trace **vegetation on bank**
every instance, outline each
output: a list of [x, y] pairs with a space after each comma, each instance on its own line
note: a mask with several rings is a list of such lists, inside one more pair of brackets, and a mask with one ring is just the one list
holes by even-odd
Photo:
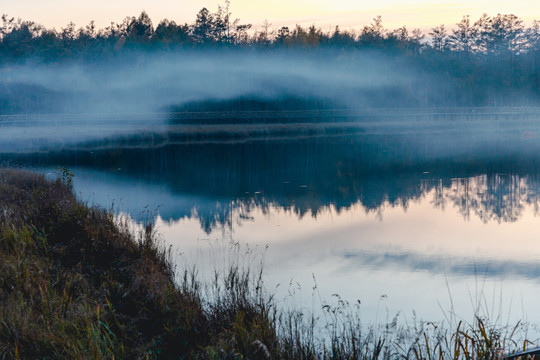
[[260, 272], [234, 264], [223, 274], [216, 273], [213, 281], [203, 285], [191, 271], [177, 277], [168, 252], [158, 245], [152, 228], [148, 225], [136, 234], [109, 212], [78, 202], [70, 188], [71, 174], [65, 170], [56, 181], [46, 181], [44, 176], [17, 170], [1, 169], [0, 174], [0, 305], [0, 353], [2, 359], [107, 358], [126, 359], [145, 358], [242, 359], [388, 359], [393, 358], [434, 359], [503, 359], [506, 352], [529, 344], [517, 340], [521, 324], [512, 327], [489, 322], [480, 315], [472, 325], [457, 321], [452, 329], [438, 324], [417, 322], [404, 327], [395, 322], [371, 328], [363, 326], [354, 307], [339, 299], [335, 306], [323, 305], [321, 319], [305, 315], [297, 309], [281, 310], [265, 290]]
[[111, 213], [78, 202], [65, 180], [47, 182], [43, 176], [14, 170], [1, 170], [0, 175], [0, 312], [0, 358], [14, 359], [81, 358], [115, 358], [120, 359], [151, 358], [209, 358], [240, 353], [251, 356], [258, 350], [251, 345], [256, 340], [273, 349], [278, 348], [270, 310], [242, 289], [244, 279], [235, 277], [234, 270], [223, 284], [229, 291], [226, 298], [219, 299], [219, 307], [204, 307], [197, 283], [186, 277], [180, 285], [176, 284], [174, 272], [166, 251], [157, 246], [152, 228], [147, 226], [140, 234], [133, 235], [124, 224], [118, 224]]

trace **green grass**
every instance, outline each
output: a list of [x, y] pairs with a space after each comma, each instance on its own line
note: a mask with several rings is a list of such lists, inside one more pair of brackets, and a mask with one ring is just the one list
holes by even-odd
[[265, 288], [261, 269], [233, 263], [222, 272], [215, 272], [212, 280], [204, 283], [199, 280], [194, 269], [176, 275], [169, 251], [158, 244], [154, 229], [149, 225], [136, 233], [110, 212], [78, 202], [71, 189], [71, 175], [64, 171], [56, 181], [46, 181], [44, 176], [18, 170], [0, 169], [0, 359], [318, 359], [502, 359], [507, 351], [523, 348], [529, 344], [515, 337], [522, 325], [511, 326], [490, 324], [488, 319], [478, 316], [472, 324], [458, 322], [451, 327], [419, 322], [403, 326], [394, 321], [388, 324], [364, 327], [355, 307], [340, 299], [333, 306], [323, 305], [321, 318], [279, 306]]

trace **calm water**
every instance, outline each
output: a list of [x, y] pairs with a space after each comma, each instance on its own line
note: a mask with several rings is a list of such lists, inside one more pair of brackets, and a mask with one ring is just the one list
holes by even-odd
[[[156, 144], [140, 143], [101, 146], [97, 143], [39, 152], [4, 154], [4, 160], [49, 172], [57, 165], [68, 166], [75, 175], [75, 188], [81, 199], [107, 207], [113, 206], [138, 222], [154, 221], [164, 241], [178, 251], [178, 264], [197, 263], [203, 273], [226, 260], [230, 244], [249, 245], [258, 254], [264, 254], [267, 284], [283, 299], [293, 290], [295, 304], [310, 308], [321, 299], [331, 300], [335, 293], [352, 302], [360, 300], [365, 321], [383, 321], [399, 312], [406, 318], [412, 318], [413, 311], [423, 320], [442, 320], [449, 311], [469, 320], [479, 302], [489, 311], [511, 321], [519, 319], [540, 323], [540, 312], [536, 302], [540, 295], [540, 140], [531, 124], [519, 127], [501, 126], [496, 131], [447, 126], [444, 131], [419, 131], [418, 127], [382, 132], [362, 130], [346, 134], [309, 134], [287, 139], [283, 137], [253, 139], [174, 141]], [[312, 297], [315, 277], [319, 293]]]

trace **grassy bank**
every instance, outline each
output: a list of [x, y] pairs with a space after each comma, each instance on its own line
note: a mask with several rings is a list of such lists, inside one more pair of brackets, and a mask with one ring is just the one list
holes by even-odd
[[[153, 231], [149, 226], [139, 234], [132, 234], [125, 225], [116, 223], [111, 213], [78, 202], [65, 181], [47, 182], [43, 176], [13, 170], [1, 170], [0, 175], [0, 305], [0, 358], [126, 358], [208, 358], [214, 353], [234, 354], [240, 352], [249, 355], [255, 350], [250, 345], [256, 340], [275, 346], [276, 337], [269, 315], [259, 304], [246, 301], [240, 293], [222, 308], [213, 310], [203, 309], [197, 284], [187, 278], [179, 287], [174, 281], [174, 273], [167, 253], [155, 244]], [[230, 279], [234, 283], [240, 280]]]
[[46, 181], [43, 176], [16, 170], [2, 169], [0, 177], [0, 359], [55, 359], [60, 358], [89, 359], [126, 359], [149, 358], [178, 359], [374, 359], [378, 358], [449, 359], [486, 359], [503, 358], [506, 352], [529, 345], [515, 336], [520, 327], [494, 324], [479, 316], [472, 324], [460, 322], [447, 326], [419, 322], [405, 326], [393, 322], [375, 327], [364, 327], [353, 307], [340, 299], [335, 306], [323, 305], [321, 319], [302, 314], [299, 310], [278, 308], [271, 295], [265, 291], [261, 272], [233, 265], [209, 283], [200, 283], [194, 272], [176, 274], [168, 252], [157, 244], [156, 235], [150, 225], [136, 233], [109, 212], [77, 201], [70, 187], [70, 173], [66, 172], [53, 182]]

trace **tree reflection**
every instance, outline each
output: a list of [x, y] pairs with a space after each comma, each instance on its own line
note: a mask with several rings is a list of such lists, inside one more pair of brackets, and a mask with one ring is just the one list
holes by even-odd
[[434, 205], [440, 208], [439, 201], [449, 201], [457, 208], [459, 213], [466, 219], [470, 219], [472, 213], [486, 223], [490, 221], [505, 222], [515, 222], [523, 215], [526, 207], [532, 207], [534, 213], [538, 214], [538, 198], [539, 184], [535, 175], [506, 174], [494, 173], [496, 174], [485, 174], [469, 178], [452, 179], [449, 187], [441, 187], [435, 194]]
[[[521, 218], [526, 211], [539, 212], [539, 185], [540, 161], [534, 156], [534, 152], [501, 157], [498, 152], [479, 154], [473, 150], [442, 159], [433, 157], [433, 143], [411, 146], [410, 139], [385, 137], [381, 140], [356, 135], [282, 141], [265, 140], [228, 143], [191, 143], [154, 147], [129, 147], [110, 149], [67, 150], [45, 153], [3, 155], [14, 162], [44, 166], [61, 164], [68, 167], [81, 167], [106, 172], [121, 168], [122, 172], [114, 177], [125, 182], [140, 181], [166, 188], [170, 198], [186, 197], [197, 199], [180, 209], [165, 205], [159, 209], [164, 220], [173, 221], [186, 216], [199, 219], [204, 230], [210, 232], [214, 229], [248, 221], [254, 210], [269, 213], [271, 208], [288, 212], [299, 218], [307, 216], [315, 217], [330, 210], [340, 213], [360, 206], [367, 212], [384, 218], [385, 208], [398, 207], [406, 211], [411, 203], [431, 199], [434, 208], [446, 211], [458, 211], [465, 221], [477, 216], [484, 222], [513, 222]], [[497, 143], [491, 148], [499, 150]]]

